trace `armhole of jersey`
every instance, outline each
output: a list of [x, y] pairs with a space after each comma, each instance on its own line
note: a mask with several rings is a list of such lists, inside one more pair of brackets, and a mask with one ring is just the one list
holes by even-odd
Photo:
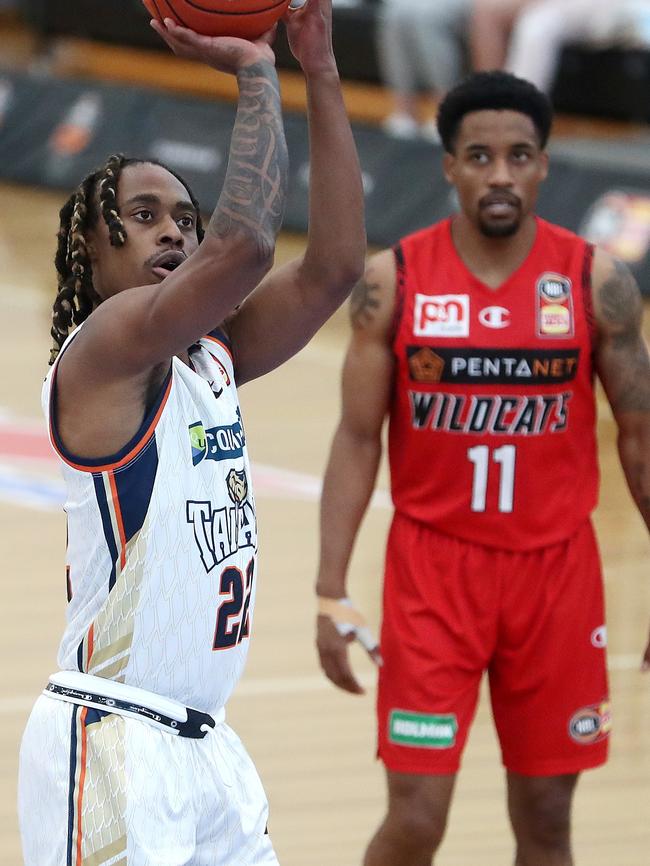
[[[220, 327], [212, 330], [202, 338], [208, 344], [203, 346], [210, 352], [210, 346], [219, 347], [226, 356], [230, 367], [229, 373], [232, 377], [232, 381], [236, 383], [236, 371], [231, 339], [225, 329]], [[223, 359], [216, 357], [212, 351], [211, 354], [220, 365], [223, 365]]]
[[403, 248], [401, 244], [396, 244], [393, 249], [396, 267], [396, 281], [394, 310], [389, 333], [390, 345], [394, 349], [401, 324], [403, 314], [406, 288], [406, 268]]
[[173, 380], [173, 361], [153, 405], [146, 414], [137, 432], [126, 445], [113, 455], [100, 458], [81, 458], [66, 449], [61, 440], [56, 426], [57, 402], [56, 380], [58, 369], [58, 362], [52, 376], [49, 398], [49, 429], [51, 442], [58, 455], [66, 464], [80, 471], [96, 473], [120, 469], [138, 457], [152, 438], [170, 393]]
[[592, 271], [594, 252], [594, 245], [587, 243], [585, 246], [582, 271], [582, 293], [583, 305], [589, 338], [592, 348], [592, 352], [596, 342], [596, 323], [593, 303], [592, 286]]
[[233, 360], [232, 345], [230, 338], [224, 328], [216, 328], [205, 335], [205, 339], [216, 343], [222, 347], [230, 357], [231, 361]]

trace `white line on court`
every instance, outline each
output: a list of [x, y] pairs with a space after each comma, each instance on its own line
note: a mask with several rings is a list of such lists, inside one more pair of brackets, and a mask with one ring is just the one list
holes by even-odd
[[[277, 695], [287, 696], [320, 692], [336, 688], [322, 675], [313, 675], [300, 677], [284, 677], [244, 678], [235, 689], [235, 698], [262, 697]], [[12, 696], [0, 698], [0, 716], [20, 715], [30, 710], [37, 696], [37, 694]], [[618, 654], [610, 656], [608, 666], [611, 672], [639, 671], [642, 653], [637, 654]], [[370, 690], [375, 686], [376, 673], [371, 671], [359, 674], [358, 679], [362, 686]]]
[[[35, 450], [38, 456], [32, 457], [32, 447], [25, 447], [25, 453], [17, 452], [11, 437], [40, 435], [45, 443], [46, 435], [41, 422], [17, 416], [7, 406], [0, 406], [0, 501], [32, 509], [48, 511], [60, 511], [64, 501], [64, 486], [61, 478], [52, 478], [52, 470], [58, 467], [53, 453], [51, 459], [47, 459], [47, 451]], [[319, 502], [323, 482], [318, 476], [254, 462], [252, 472], [257, 497], [283, 498], [307, 502]], [[391, 509], [390, 494], [385, 490], [377, 490], [373, 495], [370, 506], [382, 509]], [[11, 444], [7, 453], [3, 453], [2, 433], [9, 435]]]

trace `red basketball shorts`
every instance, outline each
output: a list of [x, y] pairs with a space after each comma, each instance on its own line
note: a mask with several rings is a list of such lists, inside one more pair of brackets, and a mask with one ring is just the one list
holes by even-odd
[[388, 769], [403, 773], [455, 774], [476, 708], [482, 675], [488, 673], [493, 713], [506, 769], [522, 774], [538, 776], [574, 773], [606, 762], [610, 721], [605, 651], [604, 604], [600, 560], [591, 524], [587, 521], [571, 538], [551, 546], [524, 552], [490, 548], [448, 536], [396, 514], [392, 525], [387, 550], [381, 647], [384, 663], [380, 670], [378, 694], [378, 753]]

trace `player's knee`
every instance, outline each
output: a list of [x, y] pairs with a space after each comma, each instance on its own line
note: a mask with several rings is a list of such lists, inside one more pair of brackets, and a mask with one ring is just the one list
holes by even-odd
[[429, 802], [426, 798], [413, 795], [405, 798], [392, 798], [389, 807], [387, 822], [393, 832], [403, 840], [408, 840], [408, 845], [416, 850], [435, 851], [440, 844], [445, 834], [447, 819], [447, 809], [441, 805]]
[[526, 807], [524, 826], [526, 838], [537, 847], [547, 850], [565, 850], [569, 844], [570, 836], [570, 798], [562, 791], [545, 790], [537, 792], [529, 798]]

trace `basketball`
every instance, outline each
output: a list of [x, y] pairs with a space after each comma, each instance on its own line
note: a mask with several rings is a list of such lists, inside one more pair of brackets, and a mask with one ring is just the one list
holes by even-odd
[[180, 25], [207, 36], [232, 36], [250, 39], [255, 39], [271, 28], [274, 24], [285, 12], [291, 0], [142, 0], [150, 15], [162, 23], [164, 18], [170, 18]]

